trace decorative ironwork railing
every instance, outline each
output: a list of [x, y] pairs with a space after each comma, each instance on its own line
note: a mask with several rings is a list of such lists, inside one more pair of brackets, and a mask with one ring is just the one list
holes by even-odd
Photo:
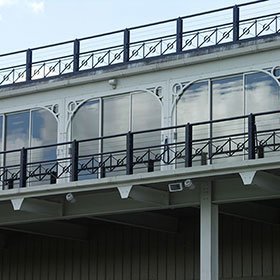
[[[19, 187], [25, 187], [43, 184], [54, 184], [60, 181], [76, 181], [86, 179], [95, 179], [113, 176], [126, 175], [137, 173], [159, 171], [164, 167], [174, 168], [191, 167], [195, 165], [201, 165], [223, 163], [227, 160], [241, 161], [272, 156], [279, 156], [280, 146], [280, 127], [271, 120], [279, 120], [280, 110], [262, 113], [190, 124], [143, 131], [130, 132], [122, 134], [82, 140], [74, 140], [69, 142], [0, 152], [0, 180], [3, 189]], [[237, 133], [232, 134], [231, 122], [239, 123]], [[54, 150], [65, 150], [65, 157], [55, 155]], [[204, 137], [197, 135], [202, 127], [208, 136]], [[215, 128], [219, 124], [219, 134], [217, 134]]]
[[[116, 64], [126, 63], [133, 61], [171, 54], [177, 54], [191, 50], [228, 43], [235, 43], [241, 40], [257, 38], [265, 35], [278, 34], [279, 30], [280, 12], [252, 18], [241, 19], [240, 14], [240, 9], [245, 6], [267, 1], [269, 0], [259, 0], [252, 2], [187, 16], [117, 31], [36, 48], [0, 55], [0, 85], [5, 85], [62, 75], [87, 70], [110, 66]], [[216, 17], [216, 13], [227, 12], [228, 11], [232, 14], [226, 16], [222, 23], [212, 26], [206, 26], [189, 30], [188, 21], [194, 22], [197, 17], [206, 16]], [[157, 36], [144, 32], [151, 27], [158, 29]], [[171, 30], [161, 35], [160, 29], [167, 24], [170, 26]], [[140, 39], [134, 38], [135, 33], [145, 33], [143, 38]], [[20, 63], [12, 64], [15, 57]], [[64, 55], [58, 55], [58, 48], [60, 53]]]

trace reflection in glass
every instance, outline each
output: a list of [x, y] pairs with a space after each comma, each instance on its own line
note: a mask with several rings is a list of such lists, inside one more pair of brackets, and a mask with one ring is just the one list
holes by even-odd
[[[31, 111], [31, 147], [53, 144], [57, 143], [57, 122], [55, 118], [51, 113], [46, 110], [40, 109]], [[43, 160], [52, 160], [56, 158], [56, 148], [54, 147], [45, 149], [41, 149], [41, 151], [36, 149], [32, 151], [32, 161], [34, 160], [38, 161]]]
[[129, 129], [129, 95], [124, 95], [122, 96], [118, 96], [114, 97], [104, 98], [103, 103], [103, 135], [105, 136], [123, 133], [127, 132]]
[[279, 95], [280, 91], [279, 86], [275, 80], [271, 77], [264, 73], [260, 72], [258, 73], [254, 73], [245, 75], [245, 81], [246, 103], [246, 112], [247, 114], [251, 113], [255, 113], [275, 110], [279, 109]]
[[[0, 115], [0, 151], [3, 151], [3, 117], [4, 116]], [[1, 153], [0, 158], [0, 166], [4, 165], [3, 164], [3, 156]]]
[[6, 150], [10, 150], [17, 149], [28, 146], [29, 134], [29, 112], [19, 112], [21, 113], [8, 114], [6, 117]]
[[[57, 122], [54, 116], [48, 111], [44, 109], [40, 109], [36, 110], [31, 110], [31, 146], [33, 147], [54, 144], [57, 142]], [[43, 183], [49, 183], [50, 177], [45, 175], [46, 170], [51, 169], [55, 177], [57, 176], [56, 172], [56, 168], [54, 168], [56, 157], [56, 147], [49, 147], [47, 148], [43, 148], [33, 149], [29, 151], [28, 157], [30, 162], [35, 163], [28, 167], [29, 171], [34, 171], [35, 169], [36, 179], [31, 177], [30, 181], [37, 185], [39, 180]], [[41, 169], [38, 169], [39, 164], [35, 164], [42, 161], [51, 161], [40, 164]]]
[[81, 106], [75, 114], [72, 120], [72, 139], [80, 140], [85, 139], [95, 138], [99, 137], [99, 100], [91, 100], [93, 101], [88, 101]]
[[[27, 112], [24, 112], [9, 114], [6, 117], [6, 141], [5, 146], [6, 150], [11, 150], [20, 149], [23, 147], [28, 147], [29, 145], [29, 111], [25, 111]], [[6, 165], [15, 164], [19, 164], [19, 153], [9, 153], [6, 157]]]
[[[132, 94], [132, 131], [140, 131], [152, 129], [156, 128], [160, 128], [161, 124], [161, 105], [157, 98], [149, 93], [143, 92]], [[152, 146], [160, 145], [161, 135], [161, 131], [142, 134], [134, 134], [134, 148]], [[151, 158], [160, 153], [160, 147], [151, 149], [152, 154]], [[135, 153], [134, 157], [141, 157], [147, 149], [145, 149]], [[142, 165], [135, 166], [134, 172], [136, 173], [138, 168], [145, 168], [145, 172], [147, 171], [147, 167]], [[149, 156], [147, 154], [143, 160], [147, 161]]]
[[[72, 120], [72, 139], [81, 140], [85, 139], [98, 138], [99, 136], [99, 123], [100, 107], [99, 100], [92, 100], [88, 101], [81, 106], [75, 114]], [[83, 142], [79, 144], [79, 154], [82, 156], [90, 155], [79, 160], [79, 164], [81, 168], [82, 165], [86, 170], [88, 167], [88, 170], [81, 171], [79, 174], [79, 179], [87, 179], [92, 178], [97, 176], [96, 174], [89, 176], [94, 169], [98, 164], [99, 155], [97, 155], [99, 152], [99, 140], [94, 140], [96, 141]]]
[[[209, 96], [208, 81], [200, 81], [202, 82], [197, 82], [188, 87], [180, 98], [177, 104], [177, 125], [180, 125], [190, 123], [196, 123], [201, 121], [205, 121], [209, 120], [210, 113], [209, 110]], [[209, 137], [209, 125], [203, 125], [199, 126], [193, 126], [193, 139], [204, 139]], [[203, 149], [203, 153], [208, 153], [207, 141], [202, 141], [204, 142], [194, 143], [194, 149]], [[185, 130], [180, 128], [177, 132], [177, 142], [185, 142]], [[200, 158], [195, 158], [195, 162], [197, 159], [200, 163]], [[178, 147], [178, 150], [182, 149], [184, 144], [182, 144], [182, 148]]]
[[[29, 141], [29, 111], [24, 112], [9, 114], [6, 117], [6, 125], [5, 146], [5, 150], [11, 150], [20, 149], [23, 147], [28, 147]], [[17, 179], [19, 175], [20, 152], [12, 152], [5, 155], [5, 166], [11, 166], [5, 171], [7, 172], [5, 178], [6, 182], [3, 188], [7, 188], [8, 183], [12, 180], [11, 178]], [[15, 181], [14, 187], [18, 184], [18, 181]]]
[[[103, 135], [106, 136], [118, 134], [125, 133], [129, 131], [129, 102], [130, 100], [129, 95], [122, 95], [124, 96], [119, 96], [107, 98], [104, 98], [103, 103]], [[104, 151], [109, 151], [120, 150], [125, 149], [126, 142], [118, 139], [106, 139], [103, 144]]]
[[[212, 98], [213, 106], [212, 108], [213, 120], [220, 119], [228, 118], [238, 116], [242, 116], [244, 113], [244, 105], [243, 82], [243, 75], [229, 77], [212, 81]], [[224, 122], [220, 123], [214, 123], [212, 126], [212, 133], [213, 137], [223, 136], [230, 135], [239, 134], [243, 134], [244, 130], [244, 120], [237, 120]], [[236, 143], [244, 143], [244, 135], [231, 137], [234, 142], [228, 143], [229, 136], [221, 139], [217, 139], [212, 142], [212, 152], [221, 151], [227, 152], [231, 149], [236, 149]], [[219, 156], [215, 156], [215, 158], [226, 156], [222, 154]], [[233, 155], [237, 156], [238, 152]]]
[[[177, 105], [177, 125], [200, 122], [201, 121], [205, 121], [209, 120], [209, 102], [208, 85], [208, 81], [204, 81], [195, 83], [188, 87], [180, 98]], [[200, 127], [202, 128], [198, 129], [194, 135], [194, 139], [196, 138], [207, 137], [208, 133], [207, 129]]]
[[[130, 99], [130, 95], [126, 94], [113, 97], [104, 98], [103, 103], [103, 135], [105, 136], [114, 135], [122, 133], [125, 133], [129, 131], [129, 117]], [[111, 138], [103, 140], [103, 152], [108, 152], [109, 154], [105, 154], [104, 157], [109, 157], [111, 152], [118, 151], [123, 151], [118, 153], [114, 153], [112, 158], [108, 161], [112, 160], [112, 165], [118, 166], [122, 165], [122, 161], [125, 157], [126, 143], [126, 136], [123, 137]], [[112, 176], [116, 175], [115, 172], [118, 172], [118, 175], [125, 174], [125, 167], [119, 167], [115, 169], [110, 173], [106, 176]]]
[[[258, 113], [262, 112], [269, 111], [279, 110], [280, 106], [280, 89], [278, 83], [271, 77], [267, 74], [260, 72], [245, 75], [245, 81], [246, 103], [246, 114], [254, 113]], [[274, 115], [257, 116], [256, 121], [257, 131], [259, 132], [264, 130], [268, 130], [272, 129], [279, 128], [280, 121], [279, 114], [272, 114]], [[264, 141], [268, 140], [267, 144], [272, 144], [271, 132], [265, 132], [267, 133], [258, 134], [258, 141]], [[268, 156], [268, 154], [265, 155]]]

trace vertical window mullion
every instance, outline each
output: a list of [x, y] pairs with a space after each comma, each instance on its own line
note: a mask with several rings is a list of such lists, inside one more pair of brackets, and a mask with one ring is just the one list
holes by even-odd
[[[209, 101], [208, 99], [209, 105], [209, 120], [212, 121], [213, 119], [213, 96], [212, 81], [210, 78], [208, 81], [208, 87]], [[212, 157], [211, 159], [212, 153], [212, 145], [213, 129], [213, 125], [211, 122], [209, 126], [209, 131], [210, 145], [208, 149], [209, 149], [208, 154], [209, 152], [208, 158], [209, 156], [209, 163], [213, 162], [212, 161]]]
[[133, 129], [133, 114], [132, 109], [133, 111], [132, 104], [132, 97], [133, 93], [130, 93], [129, 102], [129, 118], [128, 131], [132, 131]]
[[28, 146], [31, 147], [32, 145], [32, 124], [33, 126], [32, 119], [32, 111], [34, 110], [30, 110], [29, 113], [29, 135]]
[[[101, 97], [99, 100], [99, 137], [103, 137], [103, 121], [104, 111], [103, 113], [104, 108], [103, 104], [103, 100]], [[103, 151], [103, 147], [102, 142], [100, 139], [99, 146], [99, 153], [102, 153]]]

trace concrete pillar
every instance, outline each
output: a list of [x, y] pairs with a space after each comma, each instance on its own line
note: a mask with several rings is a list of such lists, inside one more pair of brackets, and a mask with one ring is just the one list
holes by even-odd
[[212, 204], [212, 190], [211, 183], [208, 183], [201, 186], [200, 212], [200, 280], [218, 280], [219, 273], [218, 264], [218, 206]]

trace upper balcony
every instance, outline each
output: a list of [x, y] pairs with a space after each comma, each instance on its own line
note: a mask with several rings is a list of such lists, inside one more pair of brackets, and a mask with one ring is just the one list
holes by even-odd
[[[248, 40], [255, 40], [261, 37], [271, 36], [279, 33], [280, 12], [276, 12], [253, 17], [243, 14], [243, 9], [254, 4], [260, 5], [268, 0], [261, 0], [215, 10], [144, 25], [69, 41], [29, 49], [0, 55], [0, 86], [23, 83], [55, 77], [63, 77], [97, 69], [111, 69], [118, 66], [145, 60], [152, 60], [161, 57], [186, 53], [215, 46], [223, 46]], [[212, 25], [208, 18], [215, 18], [216, 24]], [[197, 21], [197, 25], [192, 24]]]
[[[123, 207], [115, 188], [122, 192], [136, 185], [148, 204], [151, 196], [155, 201], [151, 208], [171, 208], [189, 205], [199, 205], [199, 188], [190, 194], [183, 185], [202, 180], [213, 181], [217, 187], [215, 202], [261, 198], [264, 192], [246, 192], [238, 174], [254, 171], [270, 171], [260, 175], [278, 183], [279, 164], [278, 160], [280, 144], [279, 120], [280, 106], [279, 13], [243, 18], [242, 8], [265, 1], [256, 1], [251, 3], [229, 7], [213, 11], [100, 35], [4, 55], [0, 59], [8, 63], [0, 69], [1, 82], [0, 93], [0, 186], [1, 190], [0, 201], [32, 200], [40, 196], [39, 202], [64, 205], [65, 195], [70, 192], [79, 197], [80, 207], [84, 196], [92, 192], [101, 192], [107, 202], [107, 192], [111, 193], [121, 212]], [[198, 17], [221, 15], [222, 21], [214, 25], [200, 24], [199, 28], [190, 29], [189, 23]], [[145, 31], [150, 29], [161, 30], [168, 27], [159, 37]], [[221, 181], [227, 184], [228, 180], [235, 184], [228, 184], [229, 192], [225, 194]], [[183, 190], [185, 195], [172, 193], [168, 190]], [[137, 200], [130, 210], [140, 210]], [[278, 189], [269, 196], [280, 195]], [[97, 201], [99, 196], [89, 195]], [[71, 210], [69, 215], [79, 215]]]

